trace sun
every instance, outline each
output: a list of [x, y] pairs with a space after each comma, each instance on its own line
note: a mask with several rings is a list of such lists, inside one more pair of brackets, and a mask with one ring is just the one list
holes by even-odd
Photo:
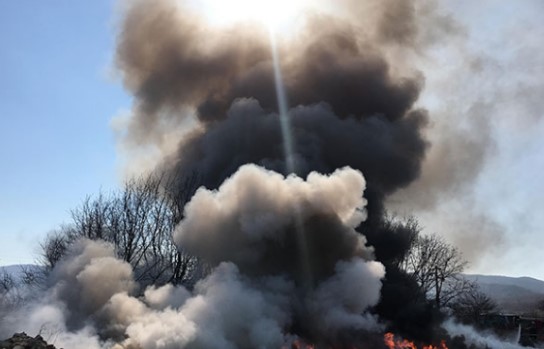
[[239, 22], [248, 22], [260, 24], [265, 26], [272, 32], [276, 33], [281, 32], [283, 33], [288, 32], [294, 28], [302, 18], [304, 14], [310, 7], [311, 0], [193, 0], [193, 2], [204, 14], [211, 23], [217, 25], [230, 25]]

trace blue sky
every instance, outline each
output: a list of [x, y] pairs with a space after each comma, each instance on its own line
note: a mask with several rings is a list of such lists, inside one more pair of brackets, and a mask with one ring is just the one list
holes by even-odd
[[78, 1], [66, 0], [54, 2], [22, 0], [0, 2], [0, 71], [2, 78], [0, 89], [0, 155], [1, 161], [0, 182], [0, 264], [32, 262], [34, 258], [31, 254], [37, 250], [39, 240], [49, 231], [68, 219], [68, 211], [76, 206], [86, 195], [115, 186], [118, 178], [116, 162], [115, 141], [109, 125], [111, 117], [130, 105], [130, 100], [123, 90], [120, 83], [112, 78], [111, 60], [114, 47], [113, 22], [113, 2], [108, 0]]
[[[131, 107], [131, 98], [123, 89], [112, 68], [115, 40], [115, 2], [111, 0], [76, 1], [72, 0], [44, 1], [19, 0], [0, 2], [0, 128], [0, 265], [34, 262], [40, 242], [47, 233], [69, 219], [69, 212], [87, 196], [114, 188], [120, 180], [120, 164], [110, 120]], [[502, 236], [501, 242], [483, 241], [493, 246], [485, 251], [486, 257], [472, 264], [472, 272], [544, 277], [544, 266], [541, 262], [541, 249], [544, 244], [543, 227], [544, 187], [541, 177], [544, 172], [544, 121], [544, 82], [544, 52], [541, 48], [544, 26], [540, 17], [544, 10], [544, 4], [539, 0], [512, 2], [450, 0], [449, 4], [457, 20], [467, 28], [466, 43], [444, 43], [445, 48], [426, 69], [427, 82], [422, 104], [427, 103], [435, 122], [444, 127], [458, 127], [472, 117], [462, 105], [485, 101], [489, 131], [493, 144], [474, 183], [431, 212], [421, 212], [421, 220], [429, 232], [443, 232], [457, 242], [470, 246], [471, 229], [480, 229], [472, 224], [482, 217], [496, 225]], [[485, 68], [474, 77], [466, 68], [468, 57], [485, 57]], [[448, 119], [453, 112], [466, 114], [453, 121]], [[460, 228], [462, 224], [468, 235], [453, 236]], [[467, 218], [467, 210], [475, 216]]]

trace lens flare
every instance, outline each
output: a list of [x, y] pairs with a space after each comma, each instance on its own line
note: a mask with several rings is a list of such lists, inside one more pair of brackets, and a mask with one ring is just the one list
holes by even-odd
[[293, 139], [289, 117], [289, 108], [287, 96], [285, 90], [281, 68], [279, 55], [276, 42], [275, 35], [271, 32], [270, 36], [274, 73], [275, 88], [276, 92], [281, 129], [283, 138], [286, 167], [288, 173], [294, 173], [296, 169], [295, 168], [294, 156]]
[[231, 0], [227, 1], [223, 0], [194, 0], [193, 3], [196, 8], [200, 8], [211, 23], [219, 25], [228, 25], [240, 22], [254, 22], [268, 27], [268, 29], [274, 32], [285, 32], [291, 30], [310, 6], [310, 0]]
[[[270, 32], [270, 41], [274, 71], [275, 90], [277, 98], [279, 117], [282, 135], [285, 160], [287, 174], [296, 173], [294, 139], [289, 116], [289, 108], [288, 97], [285, 89], [281, 67], [280, 60], [275, 34], [272, 29]], [[297, 240], [299, 263], [303, 277], [302, 278], [302, 288], [307, 292], [312, 288], [314, 282], [310, 265], [308, 247], [305, 230], [300, 207], [295, 204], [295, 228]]]

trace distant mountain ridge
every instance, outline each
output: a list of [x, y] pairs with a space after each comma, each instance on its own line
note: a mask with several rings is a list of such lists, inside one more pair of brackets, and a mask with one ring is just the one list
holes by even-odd
[[509, 285], [524, 288], [533, 292], [541, 294], [544, 294], [544, 281], [529, 277], [513, 277], [490, 275], [470, 274], [466, 274], [463, 276], [469, 280], [474, 281], [480, 284], [488, 284]]
[[465, 274], [464, 277], [468, 280], [475, 282], [479, 286], [481, 290], [496, 302], [502, 312], [511, 313], [530, 313], [535, 312], [538, 303], [544, 301], [544, 281], [529, 277], [512, 277], [491, 275]]
[[11, 276], [14, 280], [15, 281], [20, 281], [24, 275], [24, 271], [27, 270], [34, 271], [38, 271], [43, 268], [42, 267], [38, 265], [32, 264], [22, 264], [18, 265], [14, 265], [0, 266], [0, 277], [1, 277], [5, 274], [11, 275]]
[[[513, 277], [492, 275], [470, 274], [463, 274], [464, 278], [477, 284], [482, 292], [486, 294], [496, 302], [501, 312], [508, 313], [527, 313], [534, 312], [538, 303], [544, 301], [544, 281], [535, 278], [527, 277]], [[11, 274], [16, 281], [21, 279], [24, 274], [23, 270], [34, 269], [37, 271], [43, 267], [33, 264], [27, 264], [23, 265], [18, 265], [0, 266], [0, 278], [4, 273]]]

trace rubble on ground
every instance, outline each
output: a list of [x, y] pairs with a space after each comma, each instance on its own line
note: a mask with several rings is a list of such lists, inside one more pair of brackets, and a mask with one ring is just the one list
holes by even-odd
[[0, 349], [56, 349], [55, 346], [49, 344], [39, 335], [33, 338], [29, 336], [24, 332], [14, 334], [11, 338], [4, 340], [0, 341]]

